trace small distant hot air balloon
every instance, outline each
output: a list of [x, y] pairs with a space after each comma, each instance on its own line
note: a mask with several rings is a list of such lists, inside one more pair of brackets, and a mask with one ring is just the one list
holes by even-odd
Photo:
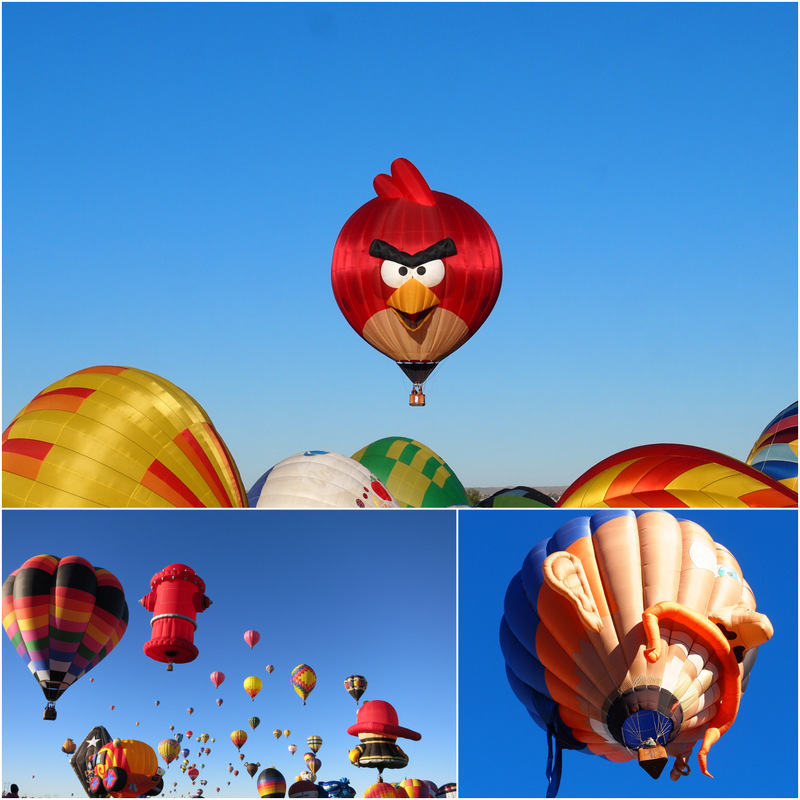
[[289, 744], [288, 747], [289, 752], [293, 755], [297, 750], [297, 746], [294, 744]]
[[192, 767], [187, 770], [187, 774], [194, 784], [194, 782], [199, 775], [199, 771], [196, 767]]
[[194, 708], [192, 707], [188, 707], [187, 709], [187, 713], [191, 716], [194, 712]]
[[158, 700], [156, 700], [155, 703], [156, 706], [159, 706], [160, 705], [160, 701]]
[[255, 730], [258, 726], [260, 724], [260, 720], [258, 717], [254, 716], [248, 719], [248, 724], [250, 725], [251, 729]]
[[281, 738], [282, 732], [280, 729], [275, 729], [273, 732], [273, 736], [277, 739]]
[[309, 753], [305, 755], [310, 757], [305, 757], [306, 765], [311, 773], [314, 775], [320, 770], [322, 764], [320, 760]]
[[234, 730], [230, 736], [231, 740], [239, 751], [246, 742], [248, 737], [245, 731], [241, 730]]
[[225, 679], [224, 673], [217, 671], [215, 671], [210, 674], [210, 679], [217, 689]]
[[360, 675], [351, 675], [345, 679], [344, 686], [350, 695], [355, 699], [358, 705], [360, 698], [366, 690], [368, 685], [366, 678]]
[[317, 753], [322, 745], [322, 738], [316, 735], [312, 735], [307, 738], [307, 743], [310, 749], [315, 753]]
[[245, 679], [243, 686], [245, 690], [253, 701], [262, 688], [262, 682], [257, 676], [250, 676]]
[[260, 639], [260, 635], [258, 631], [253, 630], [249, 630], [244, 633], [244, 639], [251, 649], [253, 649]]
[[223, 699], [219, 698], [216, 700], [216, 704], [220, 707], [223, 703]]
[[245, 762], [244, 766], [251, 778], [254, 777], [260, 766], [260, 762], [255, 763], [251, 763]]
[[287, 729], [286, 728], [283, 732], [283, 735], [288, 739], [291, 733], [291, 730]]
[[112, 712], [115, 708], [115, 704], [114, 706], [113, 704], [109, 706], [110, 710], [112, 710]]
[[210, 738], [208, 733], [202, 733], [199, 738], [200, 741], [204, 743], [208, 742], [209, 738]]
[[168, 765], [179, 756], [180, 749], [180, 745], [178, 741], [174, 739], [165, 739], [160, 742], [157, 749], [159, 754], [165, 762]]
[[296, 692], [303, 700], [305, 706], [307, 698], [316, 685], [316, 675], [313, 669], [309, 666], [305, 664], [300, 664], [293, 669], [291, 676], [291, 683]]
[[67, 738], [60, 749], [66, 754], [70, 755], [75, 752], [76, 748], [76, 744], [71, 738]]
[[56, 720], [55, 701], [79, 678], [94, 667], [113, 650], [124, 634], [128, 623], [128, 609], [122, 586], [114, 575], [106, 569], [93, 567], [88, 561], [77, 556], [61, 558], [50, 555], [40, 555], [29, 559], [6, 579], [2, 588], [2, 608], [3, 626], [13, 645], [39, 684], [47, 701], [43, 719]]
[[266, 670], [270, 675], [274, 670], [274, 666], [270, 664], [266, 666]]

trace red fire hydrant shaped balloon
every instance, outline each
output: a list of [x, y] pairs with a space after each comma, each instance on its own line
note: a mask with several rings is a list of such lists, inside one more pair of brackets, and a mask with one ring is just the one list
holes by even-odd
[[187, 663], [193, 661], [199, 652], [193, 641], [196, 628], [196, 615], [208, 608], [212, 601], [205, 594], [205, 582], [189, 567], [182, 564], [171, 564], [151, 578], [151, 591], [139, 601], [144, 608], [154, 613], [151, 623], [152, 631], [151, 639], [144, 644], [144, 652], [149, 658], [166, 663], [168, 671], [172, 670], [173, 663]]

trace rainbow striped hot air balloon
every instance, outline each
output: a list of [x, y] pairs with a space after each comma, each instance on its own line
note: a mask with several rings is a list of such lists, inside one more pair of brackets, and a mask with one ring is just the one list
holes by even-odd
[[768, 424], [754, 444], [746, 460], [747, 464], [768, 475], [794, 492], [798, 492], [798, 403], [795, 402], [782, 411]]
[[257, 789], [260, 798], [267, 798], [284, 797], [286, 793], [286, 781], [283, 775], [274, 767], [268, 767], [261, 772], [257, 778]]
[[122, 586], [112, 573], [77, 556], [61, 558], [50, 555], [40, 555], [29, 559], [5, 580], [2, 590], [3, 626], [12, 643], [40, 685], [47, 701], [44, 719], [56, 719], [55, 701], [80, 677], [93, 668], [111, 652], [124, 635], [128, 621], [128, 609]]
[[316, 675], [313, 669], [309, 666], [305, 664], [300, 664], [294, 668], [291, 674], [291, 683], [294, 689], [303, 701], [304, 706], [307, 698], [316, 685]]
[[2, 502], [4, 507], [99, 507], [122, 508], [185, 507], [247, 507], [246, 495], [234, 460], [203, 409], [191, 396], [165, 379], [143, 370], [116, 366], [96, 366], [76, 372], [42, 390], [15, 416], [3, 435], [3, 463]]

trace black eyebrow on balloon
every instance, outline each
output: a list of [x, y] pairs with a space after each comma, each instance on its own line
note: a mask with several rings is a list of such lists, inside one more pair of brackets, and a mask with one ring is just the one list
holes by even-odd
[[409, 254], [380, 239], [374, 239], [369, 248], [369, 255], [380, 259], [393, 261], [409, 267], [416, 267], [433, 260], [445, 258], [457, 254], [456, 245], [450, 237], [437, 242], [425, 249], [414, 254]]

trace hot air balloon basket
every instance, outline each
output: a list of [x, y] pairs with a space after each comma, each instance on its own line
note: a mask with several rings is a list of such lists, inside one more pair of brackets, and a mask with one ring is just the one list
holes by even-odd
[[43, 715], [43, 720], [56, 720], [57, 716], [56, 709], [54, 705], [48, 705], [45, 709]]
[[649, 775], [655, 779], [659, 777], [667, 763], [668, 759], [666, 751], [664, 747], [660, 745], [649, 747], [643, 747], [638, 750], [638, 760], [639, 764]]
[[409, 396], [409, 406], [425, 406], [425, 397], [424, 393], [420, 392], [412, 392]]

